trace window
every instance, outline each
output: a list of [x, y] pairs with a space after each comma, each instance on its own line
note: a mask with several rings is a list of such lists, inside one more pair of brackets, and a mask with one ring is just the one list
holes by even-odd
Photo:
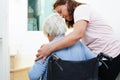
[[42, 30], [42, 25], [45, 18], [53, 12], [53, 10], [52, 9], [54, 0], [28, 0], [28, 31], [37, 31]]

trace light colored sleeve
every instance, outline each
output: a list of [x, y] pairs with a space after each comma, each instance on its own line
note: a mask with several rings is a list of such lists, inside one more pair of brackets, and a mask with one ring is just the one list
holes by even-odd
[[81, 5], [77, 7], [76, 8], [74, 12], [74, 22], [77, 22], [79, 20], [85, 20], [89, 22], [90, 20], [91, 10], [89, 5]]
[[42, 59], [39, 60], [34, 63], [33, 67], [29, 70], [28, 75], [30, 80], [39, 80], [42, 76], [46, 70], [46, 69], [48, 65], [49, 56], [45, 61], [45, 63], [44, 64], [40, 63], [42, 62]]

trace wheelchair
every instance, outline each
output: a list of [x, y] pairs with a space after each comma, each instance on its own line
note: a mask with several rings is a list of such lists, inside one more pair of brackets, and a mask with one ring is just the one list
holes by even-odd
[[99, 69], [98, 71], [99, 66], [101, 63], [104, 64], [105, 67], [108, 68], [110, 68], [104, 63], [103, 58], [111, 61], [112, 59], [113, 58], [109, 56], [102, 53], [101, 53], [97, 55], [97, 57], [87, 60], [81, 61], [66, 61], [59, 58], [59, 57], [54, 54], [53, 53], [49, 60], [48, 64], [47, 75], [47, 80], [100, 80], [99, 75], [98, 77], [98, 73]]

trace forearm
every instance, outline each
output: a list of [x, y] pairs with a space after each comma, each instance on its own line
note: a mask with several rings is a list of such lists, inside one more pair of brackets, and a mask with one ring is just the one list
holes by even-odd
[[51, 50], [52, 52], [58, 50], [71, 46], [77, 42], [79, 40], [81, 40], [79, 39], [83, 36], [77, 36], [81, 34], [77, 34], [73, 32], [71, 32], [71, 33], [67, 35], [67, 36], [60, 40], [52, 44], [51, 45]]
[[72, 32], [69, 34], [64, 38], [56, 42], [51, 45], [51, 52], [61, 49], [71, 46], [76, 43], [76, 42], [82, 38], [86, 30], [87, 24], [87, 22], [83, 20], [84, 21], [78, 21], [75, 25], [74, 23], [74, 28], [73, 32]]
[[47, 44], [43, 46], [38, 50], [38, 54], [36, 55], [37, 57], [37, 59], [42, 58], [43, 58], [43, 62], [45, 60], [48, 55], [50, 55], [50, 53], [54, 52], [54, 51], [62, 49], [73, 45], [74, 44], [83, 37], [86, 30], [87, 24], [87, 22], [83, 20], [81, 21], [76, 22], [76, 24], [74, 24], [74, 30], [62, 39], [52, 44]]
[[50, 53], [54, 52], [54, 51], [58, 50], [71, 46], [77, 42], [77, 41], [81, 39], [84, 34], [86, 30], [87, 25], [87, 21], [81, 20], [79, 21], [78, 21], [74, 24], [73, 28], [74, 26], [74, 28], [73, 32], [72, 32], [62, 39], [52, 44], [47, 44], [43, 46], [38, 50], [38, 54], [35, 56], [37, 57], [36, 60], [40, 59], [41, 58], [42, 58], [42, 62], [44, 62], [48, 55], [49, 57]]

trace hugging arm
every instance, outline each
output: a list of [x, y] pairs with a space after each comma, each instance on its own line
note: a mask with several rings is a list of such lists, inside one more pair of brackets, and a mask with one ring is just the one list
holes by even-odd
[[43, 62], [45, 60], [48, 55], [50, 55], [50, 53], [52, 53], [54, 51], [68, 47], [74, 44], [83, 37], [84, 34], [86, 29], [87, 25], [88, 22], [84, 20], [80, 20], [76, 22], [73, 26], [74, 28], [72, 32], [70, 33], [64, 38], [52, 44], [48, 44], [44, 45], [41, 49], [38, 50], [37, 59], [42, 58], [43, 58]]

